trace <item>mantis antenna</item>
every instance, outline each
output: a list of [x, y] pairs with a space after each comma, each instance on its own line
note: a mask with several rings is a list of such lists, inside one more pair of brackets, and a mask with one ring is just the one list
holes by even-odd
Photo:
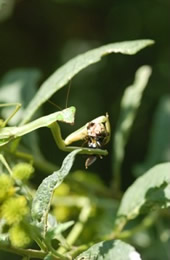
[[[58, 123], [52, 124], [50, 127], [57, 145], [62, 150], [68, 151], [76, 148], [68, 146], [72, 143], [80, 140], [84, 140], [88, 147], [83, 149], [83, 150], [90, 149], [91, 151], [91, 155], [89, 155], [85, 163], [85, 168], [87, 169], [90, 165], [94, 163], [98, 157], [102, 159], [102, 155], [97, 155], [97, 151], [99, 148], [101, 152], [102, 147], [109, 142], [110, 138], [110, 131], [111, 133], [110, 126], [109, 117], [107, 113], [106, 112], [106, 116], [101, 116], [87, 123], [87, 124], [71, 134], [64, 140], [62, 138], [60, 130]], [[66, 99], [66, 108], [68, 105], [68, 100], [70, 92], [71, 85], [71, 81], [70, 80], [68, 87], [68, 89]], [[55, 105], [54, 103], [50, 101], [50, 103]]]
[[[69, 107], [68, 106], [68, 102], [70, 93], [71, 85], [72, 81], [70, 79], [69, 83], [66, 96], [65, 108]], [[48, 100], [49, 103], [57, 108], [57, 109], [62, 110], [62, 108], [55, 103], [50, 100]]]
[[68, 106], [68, 101], [70, 93], [71, 86], [72, 80], [70, 80], [68, 87], [66, 98], [66, 101], [65, 108], [69, 107]]

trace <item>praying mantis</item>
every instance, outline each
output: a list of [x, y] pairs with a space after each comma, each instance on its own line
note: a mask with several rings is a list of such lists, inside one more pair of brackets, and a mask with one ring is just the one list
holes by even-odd
[[81, 149], [81, 154], [86, 154], [89, 156], [85, 163], [85, 168], [88, 168], [98, 157], [100, 158], [108, 154], [107, 150], [103, 150], [102, 147], [109, 142], [110, 138], [110, 125], [109, 118], [108, 114], [100, 116], [93, 120], [85, 124], [84, 126], [72, 133], [64, 139], [62, 138], [61, 131], [60, 127], [58, 123], [59, 121], [72, 124], [74, 123], [75, 113], [76, 109], [73, 107], [67, 108], [61, 111], [53, 113], [49, 115], [41, 117], [31, 122], [24, 125], [13, 127], [6, 126], [10, 120], [20, 108], [22, 104], [15, 103], [10, 104], [0, 104], [0, 107], [9, 106], [15, 106], [14, 110], [11, 114], [5, 121], [1, 120], [0, 123], [0, 147], [1, 147], [16, 139], [37, 129], [43, 127], [48, 127], [51, 131], [58, 148], [66, 152], [70, 152], [76, 149], [80, 148], [75, 146], [69, 146], [74, 142], [82, 140], [87, 144], [87, 147], [81, 147]]

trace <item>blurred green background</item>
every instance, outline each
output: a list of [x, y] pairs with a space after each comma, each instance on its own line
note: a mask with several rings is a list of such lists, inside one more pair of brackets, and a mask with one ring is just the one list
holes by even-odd
[[[124, 90], [133, 82], [135, 71], [142, 65], [151, 65], [153, 72], [147, 88], [144, 93], [141, 105], [136, 117], [126, 149], [122, 172], [123, 176], [123, 186], [124, 190], [132, 183], [133, 179], [145, 169], [159, 162], [170, 160], [170, 146], [169, 142], [170, 118], [169, 98], [170, 90], [170, 21], [169, 16], [170, 0], [145, 0], [141, 1], [129, 0], [109, 0], [103, 1], [89, 0], [0, 0], [0, 79], [3, 80], [6, 73], [20, 69], [28, 70], [28, 77], [31, 70], [34, 74], [37, 87], [58, 68], [71, 58], [90, 49], [109, 43], [123, 41], [148, 38], [155, 40], [156, 44], [143, 50], [135, 56], [129, 56], [117, 54], [112, 54], [102, 59], [102, 61], [87, 68], [71, 80], [71, 89], [67, 106], [73, 105], [77, 108], [76, 123], [74, 127], [62, 125], [64, 136], [96, 117], [108, 112], [110, 116], [113, 134], [114, 133], [120, 110], [120, 103]], [[59, 166], [66, 154], [59, 151], [54, 142], [51, 133], [46, 129], [39, 130], [42, 151], [47, 159]], [[112, 143], [108, 144], [109, 156], [91, 166], [90, 170], [96, 172], [108, 183], [111, 177], [113, 166]], [[64, 109], [66, 105], [67, 87], [56, 93], [51, 99], [55, 103]], [[41, 113], [46, 114], [56, 111], [56, 108], [47, 102], [43, 107]], [[84, 157], [79, 157], [75, 164], [73, 169], [84, 169]], [[2, 253], [0, 259], [5, 259], [7, 255]], [[22, 259], [17, 257], [11, 259]]]
[[[71, 81], [71, 88], [68, 105], [73, 105], [77, 107], [76, 123], [75, 127], [65, 127], [65, 135], [92, 119], [109, 111], [113, 134], [119, 114], [120, 102], [124, 89], [132, 83], [135, 72], [140, 65], [147, 64], [152, 66], [153, 73], [146, 90], [126, 149], [126, 155], [123, 166], [124, 180], [124, 189], [132, 182], [132, 170], [133, 166], [145, 160], [148, 149], [148, 144], [151, 137], [151, 131], [155, 113], [161, 98], [169, 93], [170, 75], [169, 71], [170, 49], [169, 16], [170, 4], [169, 0], [155, 1], [137, 1], [133, 0], [121, 1], [59, 0], [28, 0], [20, 0], [1, 1], [0, 10], [0, 72], [1, 80], [7, 72], [17, 69], [38, 69], [41, 73], [41, 77], [37, 74], [38, 86], [59, 67], [71, 58], [78, 54], [107, 43], [138, 39], [150, 38], [156, 41], [155, 45], [142, 51], [134, 56], [126, 56], [118, 54], [103, 58], [101, 62], [91, 66], [82, 72]], [[41, 147], [47, 159], [59, 165], [65, 154], [57, 154], [57, 150], [50, 134], [45, 130], [40, 130], [41, 141]], [[105, 176], [106, 181], [110, 179], [112, 164], [112, 155], [91, 166], [93, 170]], [[52, 101], [61, 107], [65, 107], [67, 91], [65, 87], [52, 97]], [[43, 108], [43, 114], [56, 111], [56, 108], [47, 103]], [[110, 154], [113, 145], [110, 144]], [[79, 165], [81, 168], [83, 158]]]
[[[64, 127], [65, 135], [92, 119], [109, 111], [113, 133], [119, 114], [120, 101], [125, 88], [133, 82], [134, 74], [138, 67], [144, 64], [152, 65], [153, 73], [146, 90], [126, 149], [126, 155], [123, 166], [125, 189], [132, 181], [132, 170], [133, 166], [145, 160], [151, 133], [151, 129], [155, 112], [161, 97], [169, 93], [170, 73], [169, 74], [170, 47], [169, 16], [170, 0], [152, 0], [148, 1], [122, 0], [117, 1], [77, 0], [17, 0], [1, 1], [0, 10], [0, 72], [1, 80], [7, 72], [17, 69], [38, 69], [41, 73], [41, 77], [37, 74], [38, 86], [59, 67], [71, 58], [90, 49], [112, 42], [150, 38], [156, 41], [155, 45], [142, 51], [134, 56], [115, 54], [103, 58], [101, 62], [91, 66], [82, 72], [71, 81], [71, 88], [68, 105], [73, 105], [77, 107], [76, 123], [75, 127]], [[45, 130], [40, 130], [41, 140], [41, 146], [47, 159], [58, 164], [65, 155], [57, 154], [57, 149], [50, 134]], [[108, 181], [111, 175], [112, 161], [112, 155], [91, 166], [93, 170], [99, 172]], [[65, 87], [52, 97], [52, 101], [61, 107], [65, 107], [67, 91]], [[56, 111], [55, 107], [48, 103], [43, 106], [43, 114]], [[79, 164], [80, 168], [84, 159]], [[112, 150], [112, 144], [108, 149]]]

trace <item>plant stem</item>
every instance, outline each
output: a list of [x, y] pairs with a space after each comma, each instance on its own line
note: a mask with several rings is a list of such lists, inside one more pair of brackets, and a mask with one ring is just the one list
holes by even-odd
[[81, 246], [73, 248], [72, 250], [67, 253], [73, 257], [75, 257], [84, 251], [88, 249], [89, 246], [87, 245], [81, 245]]
[[153, 213], [148, 216], [146, 216], [140, 224], [133, 228], [134, 229], [122, 231], [125, 226], [129, 220], [127, 219], [129, 218], [124, 218], [120, 219], [118, 223], [116, 225], [115, 223], [115, 228], [112, 233], [113, 234], [109, 235], [108, 239], [125, 239], [132, 236], [136, 233], [146, 229], [150, 227], [155, 221], [158, 216], [158, 214], [157, 213]]
[[[78, 222], [76, 223], [67, 237], [66, 240], [69, 245], [73, 245], [79, 236], [82, 231], [84, 227], [84, 225], [87, 221], [90, 215], [91, 211], [91, 206], [89, 201], [87, 198], [86, 202], [81, 210], [81, 213], [80, 211]], [[58, 250], [58, 252], [62, 253], [65, 252], [65, 248], [61, 247]]]
[[15, 248], [10, 246], [2, 245], [0, 243], [0, 250], [1, 250], [12, 253], [17, 254], [22, 256], [26, 256], [30, 258], [44, 259], [44, 257], [45, 257], [47, 253], [44, 253], [46, 252], [31, 249], [27, 249]]
[[47, 247], [49, 252], [51, 252], [51, 254], [56, 258], [54, 259], [65, 260], [70, 260], [70, 257], [62, 255], [62, 254], [58, 252], [52, 247], [50, 242], [47, 240], [45, 240], [45, 243]]
[[12, 177], [12, 171], [8, 164], [6, 160], [2, 154], [0, 154], [0, 160], [1, 162], [6, 168]]
[[118, 238], [120, 234], [127, 222], [128, 221], [127, 218], [124, 217], [120, 219], [119, 220], [116, 224], [115, 222], [115, 227], [113, 231], [108, 237], [108, 239], [113, 239]]
[[25, 152], [19, 151], [12, 151], [8, 149], [4, 148], [5, 152], [7, 152], [7, 153], [12, 155], [13, 156], [20, 158], [27, 161], [33, 161], [33, 165], [37, 168], [41, 170], [46, 173], [51, 173], [57, 170], [58, 168], [59, 167], [47, 161], [45, 158], [38, 156], [34, 155], [33, 157], [31, 154]]
[[149, 228], [149, 227], [153, 225], [158, 216], [158, 214], [156, 213], [152, 213], [154, 214], [150, 214], [150, 215], [145, 217], [141, 223], [132, 229], [130, 230], [123, 231], [123, 232], [119, 234], [118, 238], [123, 239], [129, 238], [130, 237], [137, 233]]

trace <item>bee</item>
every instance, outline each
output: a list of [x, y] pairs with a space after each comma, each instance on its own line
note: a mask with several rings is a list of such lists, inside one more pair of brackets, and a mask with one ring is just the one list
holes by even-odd
[[[71, 134], [64, 140], [64, 144], [66, 147], [72, 143], [78, 141], [83, 140], [85, 145], [86, 143], [89, 149], [100, 149], [109, 142], [110, 138], [110, 134], [111, 132], [109, 118], [108, 114], [106, 112], [106, 115], [100, 116], [93, 120], [87, 123], [82, 127]], [[87, 169], [90, 165], [94, 163], [98, 157], [102, 159], [102, 156], [92, 155], [90, 155], [87, 159], [85, 163], [85, 168]]]
[[[103, 116], [99, 117], [92, 121], [87, 124], [87, 134], [86, 139], [87, 145], [89, 148], [98, 149], [98, 148], [100, 149], [109, 142], [110, 138], [110, 126], [109, 117], [107, 113], [106, 116]], [[85, 166], [86, 169], [97, 160], [98, 156], [101, 160], [102, 158], [102, 156], [92, 155], [86, 159]]]

